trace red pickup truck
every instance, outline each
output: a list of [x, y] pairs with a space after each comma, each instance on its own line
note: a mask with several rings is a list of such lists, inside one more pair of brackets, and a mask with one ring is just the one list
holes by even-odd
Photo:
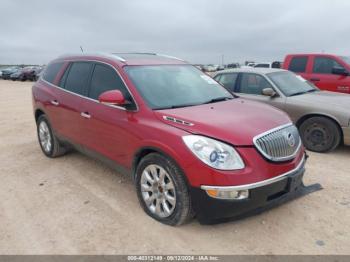
[[300, 75], [307, 80], [313, 83], [322, 90], [326, 90], [335, 92], [350, 93], [350, 57], [343, 56], [339, 56], [327, 54], [292, 54], [286, 56], [283, 64], [283, 68], [294, 72]]

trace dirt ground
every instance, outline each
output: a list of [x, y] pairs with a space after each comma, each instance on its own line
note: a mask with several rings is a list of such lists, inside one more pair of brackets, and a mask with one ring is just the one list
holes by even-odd
[[146, 216], [139, 206], [132, 182], [100, 163], [78, 153], [71, 153], [63, 157], [55, 159], [46, 158], [41, 152], [37, 140], [31, 104], [31, 83], [0, 80], [0, 248], [0, 254], [350, 254], [350, 148], [343, 147], [329, 154], [320, 154], [310, 153], [305, 180], [306, 184], [318, 182], [322, 184], [324, 189], [259, 215], [238, 221], [211, 226], [202, 226], [195, 220], [184, 226], [175, 228], [163, 225]]

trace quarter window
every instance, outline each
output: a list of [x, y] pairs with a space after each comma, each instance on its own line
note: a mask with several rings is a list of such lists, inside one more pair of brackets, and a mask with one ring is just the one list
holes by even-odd
[[227, 74], [222, 74], [219, 80], [215, 79], [226, 88], [231, 91], [235, 91], [234, 90], [235, 85], [238, 75], [237, 73], [225, 73]]
[[242, 78], [240, 86], [240, 93], [251, 94], [258, 95], [262, 95], [262, 90], [266, 88], [272, 88], [272, 87], [268, 81], [262, 76], [260, 75], [247, 73], [242, 75]]
[[332, 58], [324, 57], [315, 57], [314, 62], [313, 69], [313, 73], [324, 74], [332, 74], [333, 68], [337, 67], [338, 68], [344, 68], [340, 64], [333, 59]]
[[92, 64], [88, 62], [74, 62], [70, 67], [65, 83], [64, 88], [67, 90], [80, 95], [86, 95], [87, 91], [87, 86]]
[[308, 61], [308, 57], [304, 56], [300, 56], [298, 57], [294, 57], [292, 58], [288, 69], [293, 72], [295, 72], [302, 73], [306, 71], [307, 61]]
[[125, 98], [125, 99], [131, 101], [130, 96], [122, 80], [116, 72], [116, 71], [109, 66], [102, 65], [98, 64], [96, 64], [92, 77], [91, 82], [89, 94], [89, 97], [93, 99], [98, 100], [98, 98], [103, 92], [111, 90], [120, 90], [123, 94]]
[[49, 64], [43, 74], [43, 79], [48, 82], [50, 83], [54, 83], [54, 81], [63, 64], [62, 62], [58, 62], [60, 63], [55, 63]]

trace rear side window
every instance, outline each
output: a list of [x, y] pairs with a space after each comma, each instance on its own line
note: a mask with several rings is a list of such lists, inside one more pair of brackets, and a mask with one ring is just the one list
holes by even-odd
[[89, 94], [89, 97], [93, 99], [98, 100], [98, 98], [103, 92], [111, 90], [120, 90], [123, 94], [126, 100], [131, 100], [130, 96], [122, 80], [114, 69], [109, 66], [98, 64], [96, 64], [92, 77], [91, 82]]
[[313, 73], [326, 74], [332, 74], [333, 68], [344, 68], [340, 64], [333, 59], [332, 58], [322, 57], [315, 57], [314, 62], [313, 69]]
[[215, 79], [226, 88], [231, 91], [234, 91], [235, 84], [237, 79], [238, 75], [237, 73], [225, 73], [227, 74], [222, 74], [219, 79]]
[[60, 62], [58, 63], [52, 63], [48, 65], [43, 74], [43, 79], [46, 81], [50, 83], [53, 83], [55, 79], [63, 64], [64, 63]]
[[302, 73], [306, 71], [307, 61], [308, 61], [308, 57], [304, 56], [300, 56], [298, 57], [294, 57], [292, 58], [288, 69], [293, 72]]
[[92, 66], [92, 64], [88, 62], [75, 62], [70, 66], [68, 74], [65, 80], [64, 88], [67, 90], [80, 95], [86, 95], [87, 91], [87, 86]]

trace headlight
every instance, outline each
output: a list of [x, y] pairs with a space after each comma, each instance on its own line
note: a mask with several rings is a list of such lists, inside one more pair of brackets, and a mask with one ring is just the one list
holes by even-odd
[[239, 155], [234, 148], [226, 144], [216, 140], [202, 136], [196, 135], [190, 135], [188, 136], [182, 136], [183, 140], [187, 147], [203, 162], [211, 167], [222, 170], [234, 170], [243, 169], [245, 166], [243, 161]]

